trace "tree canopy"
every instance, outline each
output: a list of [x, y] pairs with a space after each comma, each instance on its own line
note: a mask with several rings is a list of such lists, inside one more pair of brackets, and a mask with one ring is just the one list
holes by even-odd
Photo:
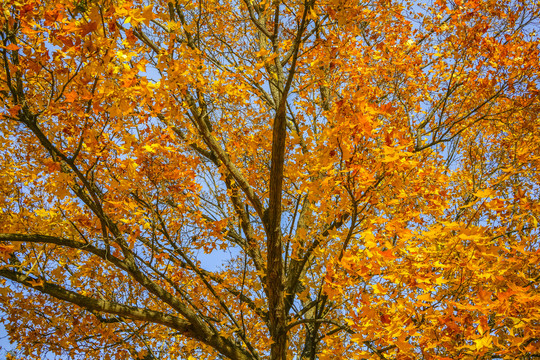
[[540, 353], [540, 237], [540, 130], [539, 2], [528, 0], [354, 0], [176, 0], [171, 2], [138, 0], [18, 0], [2, 2], [0, 18], [0, 310], [9, 336], [26, 358], [60, 357], [74, 359], [399, 359], [530, 359]]

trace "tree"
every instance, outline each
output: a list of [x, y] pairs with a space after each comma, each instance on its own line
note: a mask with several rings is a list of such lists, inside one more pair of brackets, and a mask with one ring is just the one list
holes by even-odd
[[[270, 1], [176, 0], [168, 3], [124, 0], [21, 0], [2, 3], [1, 37], [0, 246], [0, 301], [6, 329], [28, 359], [55, 354], [70, 358], [325, 359], [528, 359], [540, 354], [539, 233], [540, 133], [538, 3], [526, 0], [461, 0], [426, 3], [404, 0], [343, 1], [339, 0]], [[207, 263], [210, 256], [222, 253], [219, 265]]]

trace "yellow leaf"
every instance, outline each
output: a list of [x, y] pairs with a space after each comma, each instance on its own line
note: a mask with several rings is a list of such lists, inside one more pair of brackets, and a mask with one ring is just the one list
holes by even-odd
[[148, 26], [150, 21], [154, 19], [155, 15], [153, 11], [153, 4], [150, 4], [143, 9], [142, 14], [143, 22]]
[[148, 152], [152, 153], [156, 153], [156, 148], [160, 146], [156, 144], [151, 144], [153, 145], [144, 145], [143, 148], [145, 150]]
[[386, 288], [379, 283], [378, 283], [373, 286], [373, 292], [376, 294], [385, 294], [386, 292]]
[[356, 343], [363, 343], [364, 339], [364, 336], [361, 334], [354, 334], [352, 335], [351, 336], [351, 341], [355, 342]]
[[33, 287], [42, 287], [44, 283], [45, 282], [41, 279], [38, 279], [34, 280], [29, 280], [28, 283]]
[[476, 347], [477, 350], [480, 350], [485, 347], [488, 348], [489, 348], [492, 343], [492, 338], [488, 333], [487, 335], [479, 339], [474, 340]]
[[435, 279], [435, 283], [438, 285], [441, 285], [446, 283], [449, 282], [442, 277], [439, 277]]
[[490, 189], [483, 189], [485, 190], [480, 190], [475, 193], [474, 195], [479, 198], [486, 198], [492, 195], [493, 191]]
[[370, 249], [374, 248], [378, 246], [374, 236], [371, 231], [364, 231], [363, 234], [364, 244], [366, 248]]
[[432, 298], [430, 293], [426, 293], [418, 296], [417, 299], [422, 301], [431, 302], [435, 300]]

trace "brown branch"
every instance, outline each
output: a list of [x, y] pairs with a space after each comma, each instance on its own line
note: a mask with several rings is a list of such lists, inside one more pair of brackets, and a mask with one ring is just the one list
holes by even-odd
[[196, 338], [194, 330], [190, 322], [171, 315], [155, 311], [117, 303], [82, 295], [73, 291], [63, 288], [58, 285], [45, 281], [40, 278], [33, 278], [13, 270], [4, 269], [0, 269], [0, 276], [11, 280], [33, 289], [49, 295], [57, 299], [71, 303], [92, 312], [101, 312], [119, 316], [133, 320], [149, 322], [161, 324]]

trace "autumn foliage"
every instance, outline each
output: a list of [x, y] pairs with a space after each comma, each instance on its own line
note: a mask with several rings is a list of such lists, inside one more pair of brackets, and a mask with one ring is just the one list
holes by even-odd
[[0, 309], [10, 339], [24, 358], [139, 359], [530, 359], [540, 354], [540, 130], [539, 2], [531, 0], [486, 0], [418, 2], [411, 0], [176, 0], [171, 2], [138, 0], [6, 0], [0, 4]]

